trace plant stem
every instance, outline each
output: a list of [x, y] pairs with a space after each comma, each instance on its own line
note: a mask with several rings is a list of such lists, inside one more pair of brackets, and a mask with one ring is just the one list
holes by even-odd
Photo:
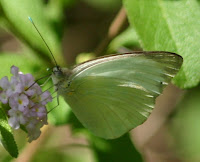
[[125, 9], [122, 7], [111, 24], [110, 26], [107, 34], [100, 44], [97, 47], [94, 52], [96, 55], [97, 56], [101, 56], [106, 51], [107, 47], [111, 41], [113, 39], [122, 31], [127, 24], [127, 19]]
[[42, 130], [42, 132], [40, 138], [35, 141], [34, 141], [26, 146], [22, 152], [20, 154], [18, 158], [13, 161], [16, 162], [23, 162], [21, 161], [26, 162], [31, 161], [31, 160], [34, 156], [37, 151], [38, 151], [39, 147], [41, 147], [42, 143], [46, 140], [48, 135], [49, 135], [49, 132], [51, 128], [48, 124], [48, 126], [45, 126]]

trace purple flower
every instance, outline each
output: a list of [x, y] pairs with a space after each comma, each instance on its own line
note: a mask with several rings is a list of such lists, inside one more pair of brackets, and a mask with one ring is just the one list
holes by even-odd
[[3, 77], [0, 81], [0, 101], [4, 104], [6, 104], [8, 101], [8, 97], [6, 92], [10, 85], [10, 84], [7, 77]]
[[40, 129], [43, 125], [47, 124], [47, 111], [45, 106], [47, 103], [52, 101], [52, 97], [48, 91], [42, 92], [41, 88], [38, 84], [34, 82], [34, 77], [30, 74], [24, 74], [20, 72], [18, 67], [12, 66], [11, 68], [11, 72], [13, 75], [11, 78], [10, 83], [7, 77], [3, 77], [0, 81], [0, 101], [4, 104], [9, 104], [10, 108], [7, 113], [8, 113], [8, 122], [11, 127], [15, 129], [19, 129], [22, 124], [26, 129], [28, 133], [28, 141], [30, 142], [38, 138], [39, 137], [41, 133]]
[[45, 106], [38, 104], [39, 105], [35, 105], [34, 108], [31, 109], [32, 116], [36, 116], [39, 118], [37, 119], [43, 120], [41, 119], [46, 118], [47, 111], [45, 107]]
[[10, 85], [8, 79], [8, 77], [6, 76], [4, 77], [0, 80], [0, 86], [3, 90], [7, 90], [8, 89]]
[[24, 93], [26, 93], [26, 95], [31, 96], [35, 93], [35, 89], [34, 91], [35, 87], [34, 86], [32, 87], [29, 86], [33, 85], [34, 81], [34, 79], [32, 75], [30, 74], [24, 74], [26, 75], [20, 74], [19, 77], [21, 83], [23, 87]]
[[10, 85], [7, 91], [7, 94], [9, 97], [16, 93], [21, 93], [22, 91], [22, 85], [19, 81], [15, 76], [12, 76], [11, 78]]
[[17, 106], [20, 111], [24, 111], [26, 107], [27, 105], [28, 107], [29, 101], [28, 97], [24, 94], [19, 94], [21, 95], [17, 94], [15, 94], [11, 96], [9, 100], [9, 104], [11, 108], [14, 107], [16, 107]]
[[35, 140], [39, 137], [41, 133], [40, 129], [43, 125], [39, 123], [38, 122], [37, 120], [33, 119], [28, 123], [28, 124], [26, 128], [27, 128], [28, 134], [29, 139], [28, 142], [33, 142], [31, 141]]
[[24, 125], [29, 120], [25, 117], [27, 116], [24, 116], [23, 112], [16, 108], [13, 108], [9, 110], [8, 113], [8, 114], [10, 117], [8, 121], [9, 125], [15, 129], [18, 129], [20, 126], [20, 124]]
[[40, 96], [40, 101], [42, 105], [46, 105], [47, 103], [52, 101], [52, 97], [51, 94], [47, 91], [43, 92]]
[[11, 74], [13, 74], [13, 76], [18, 77], [19, 72], [19, 68], [13, 65], [11, 68]]

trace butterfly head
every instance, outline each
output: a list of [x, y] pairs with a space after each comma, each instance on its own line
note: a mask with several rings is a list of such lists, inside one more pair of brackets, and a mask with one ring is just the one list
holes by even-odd
[[63, 76], [64, 75], [62, 69], [61, 70], [60, 66], [55, 66], [52, 70], [52, 74], [57, 78], [59, 78]]
[[65, 88], [65, 84], [67, 84], [69, 83], [65, 81], [68, 81], [69, 76], [71, 75], [71, 71], [70, 70], [66, 68], [62, 68], [59, 66], [55, 66], [52, 70], [52, 77], [51, 75], [54, 85], [59, 86], [64, 86]]
[[51, 75], [54, 85], [56, 85], [63, 80], [64, 74], [61, 68], [59, 67], [61, 66], [55, 66], [52, 70], [52, 77]]

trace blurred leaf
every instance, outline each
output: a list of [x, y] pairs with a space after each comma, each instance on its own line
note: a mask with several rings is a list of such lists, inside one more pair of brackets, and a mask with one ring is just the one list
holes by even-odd
[[[57, 100], [57, 98], [54, 99], [52, 103], [48, 104], [48, 110], [53, 109], [52, 111], [48, 114], [48, 120], [51, 124], [55, 125], [59, 125], [68, 124], [69, 117], [71, 110], [68, 104], [65, 102], [63, 97], [59, 97], [59, 106], [57, 107], [54, 106], [58, 105]], [[53, 110], [54, 107], [55, 109], [54, 108]]]
[[[97, 137], [93, 137], [91, 142], [94, 150], [96, 153], [99, 161], [102, 162], [142, 162], [142, 158], [141, 156], [135, 148], [131, 140], [130, 139], [129, 134], [125, 134], [125, 135], [117, 139], [113, 140], [107, 140], [101, 139]], [[101, 141], [101, 142], [99, 141], [100, 139]]]
[[[4, 77], [5, 76], [11, 76], [10, 71], [11, 66], [14, 65], [18, 67], [19, 67], [20, 71], [22, 71], [24, 73], [29, 73], [34, 74], [36, 71], [38, 74], [39, 69], [41, 69], [41, 68], [40, 60], [35, 60], [32, 58], [30, 58], [22, 54], [6, 53], [1, 53], [0, 56], [0, 66], [1, 64], [0, 73], [0, 78]], [[42, 69], [44, 71], [46, 67], [44, 65], [44, 69]]]
[[95, 162], [93, 155], [90, 149], [86, 146], [74, 145], [74, 146], [67, 145], [65, 146], [47, 149], [40, 149], [37, 153], [32, 160], [32, 162], [37, 162], [46, 161], [53, 162], [57, 161], [62, 162]]
[[8, 151], [11, 156], [16, 158], [18, 155], [18, 149], [12, 133], [12, 130], [8, 123], [6, 115], [2, 109], [1, 107], [0, 109], [0, 140], [5, 149]]
[[83, 0], [86, 2], [90, 5], [96, 8], [106, 10], [112, 10], [116, 8], [119, 8], [121, 5], [121, 0]]
[[76, 3], [73, 3], [77, 0], [49, 0], [47, 4], [45, 10], [46, 8], [46, 13], [48, 13], [48, 17], [51, 22], [52, 27], [53, 27], [56, 32], [58, 37], [61, 38], [62, 38], [64, 30], [63, 29], [64, 25], [66, 26], [65, 20], [63, 19], [66, 19], [65, 14], [65, 12], [66, 8], [71, 7], [71, 6]]
[[45, 149], [43, 150], [38, 151], [38, 152], [35, 157], [31, 160], [34, 162], [49, 161], [53, 161], [51, 162], [55, 161], [64, 162], [67, 160], [70, 160], [66, 158], [62, 152], [58, 152], [57, 149], [52, 150], [48, 149], [49, 150]]
[[9, 155], [5, 156], [1, 161], [2, 162], [12, 162], [13, 160], [13, 158]]
[[76, 58], [76, 63], [79, 64], [81, 63], [95, 58], [95, 54], [93, 53], [80, 53]]
[[198, 35], [200, 27], [199, 19], [200, 15], [200, 7], [196, 0], [186, 1], [188, 0], [180, 0], [176, 1], [168, 0], [154, 0], [148, 1], [134, 0], [124, 0], [124, 5], [126, 9], [130, 24], [134, 28], [137, 33], [139, 39], [144, 50], [161, 50], [166, 51], [175, 52], [181, 55], [184, 59], [183, 65], [180, 71], [177, 75], [173, 80], [175, 84], [182, 88], [187, 88], [196, 86], [200, 80], [200, 57], [199, 52], [200, 36]]
[[141, 156], [136, 149], [131, 141], [128, 133], [121, 137], [117, 139], [113, 140], [106, 140], [93, 135], [92, 134], [90, 131], [83, 127], [81, 123], [78, 120], [73, 113], [70, 115], [70, 119], [69, 122], [72, 126], [72, 129], [73, 133], [77, 134], [81, 134], [86, 136], [88, 140], [91, 147], [95, 153], [99, 162], [133, 162], [131, 161], [138, 162], [142, 162], [142, 158]]
[[121, 47], [125, 47], [133, 49], [136, 48], [140, 48], [140, 45], [138, 41], [138, 37], [137, 34], [133, 28], [130, 27], [128, 28], [123, 32], [115, 38], [112, 41], [109, 45], [108, 49], [108, 53], [118, 52], [118, 51]]
[[25, 125], [20, 125], [20, 129], [26, 133], [28, 133], [26, 128]]
[[60, 0], [63, 6], [66, 8], [72, 5], [73, 3], [74, 5], [77, 0]]
[[58, 62], [63, 63], [63, 59], [61, 59], [61, 50], [60, 39], [56, 33], [53, 29], [48, 19], [48, 16], [44, 9], [44, 5], [41, 0], [18, 0], [12, 1], [4, 0], [0, 0], [0, 4], [2, 8], [4, 21], [4, 25], [10, 30], [22, 41], [37, 53], [40, 58], [44, 60], [47, 64], [50, 63], [50, 57], [49, 52], [44, 44], [44, 43], [37, 32], [34, 28], [34, 27], [28, 19], [28, 16], [31, 16], [39, 30], [45, 39], [47, 43], [52, 50]]
[[200, 86], [197, 87], [188, 91], [185, 95], [181, 102], [177, 107], [177, 113], [173, 116], [169, 126], [170, 129], [174, 138], [175, 143], [174, 144], [177, 150], [176, 151], [181, 158], [181, 159], [185, 159], [187, 161], [200, 161], [199, 151], [200, 149], [200, 125], [199, 127], [200, 119]]
[[72, 127], [73, 134], [74, 133], [75, 133], [80, 130], [87, 129], [85, 128], [84, 128], [82, 124], [80, 122], [76, 117], [72, 111], [71, 112], [69, 116], [69, 118], [68, 125], [69, 123]]
[[74, 4], [76, 0], [49, 0], [46, 8], [46, 12], [50, 13], [47, 15], [54, 21], [61, 21], [61, 20], [64, 16], [64, 12], [65, 8], [72, 6], [72, 4]]

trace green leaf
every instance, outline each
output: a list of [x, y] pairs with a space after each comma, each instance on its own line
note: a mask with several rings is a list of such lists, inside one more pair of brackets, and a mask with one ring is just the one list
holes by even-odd
[[36, 162], [48, 161], [53, 162], [57, 161], [62, 162], [96, 162], [96, 160], [94, 160], [94, 156], [93, 153], [90, 148], [89, 148], [85, 145], [78, 145], [74, 144], [70, 145], [63, 145], [59, 147], [55, 146], [57, 147], [51, 148], [39, 149], [31, 161]]
[[11, 76], [10, 71], [11, 66], [14, 65], [18, 67], [19, 67], [20, 71], [22, 71], [24, 73], [30, 73], [34, 75], [34, 73], [47, 70], [46, 69], [46, 66], [43, 66], [41, 69], [41, 64], [40, 60], [35, 60], [32, 58], [27, 57], [27, 56], [22, 54], [6, 53], [1, 53], [0, 56], [0, 62], [1, 66], [0, 71], [0, 79], [5, 76]]
[[91, 142], [92, 144], [92, 146], [97, 155], [99, 161], [106, 162], [114, 162], [121, 161], [130, 162], [134, 161], [136, 162], [140, 162], [142, 161], [142, 157], [141, 156], [136, 149], [133, 144], [128, 134], [125, 134], [125, 135], [117, 139], [113, 140], [107, 140], [101, 139], [97, 137], [93, 137]]
[[138, 38], [137, 34], [133, 28], [130, 27], [128, 28], [123, 32], [111, 41], [111, 43], [109, 45], [107, 54], [108, 53], [118, 52], [118, 51], [121, 47], [125, 47], [133, 49], [137, 48], [135, 49], [141, 48], [139, 42], [138, 43]]
[[95, 59], [95, 54], [93, 53], [80, 53], [76, 58], [76, 63], [79, 64], [86, 61], [93, 59]]
[[111, 140], [106, 140], [102, 138], [97, 137], [93, 135], [92, 134], [88, 129], [84, 128], [80, 122], [78, 120], [73, 113], [71, 113], [69, 122], [72, 126], [72, 132], [77, 135], [78, 134], [85, 135], [89, 142], [91, 147], [95, 153], [97, 157], [98, 161], [103, 162], [115, 162], [119, 161], [130, 162], [134, 161], [136, 162], [140, 162], [142, 161], [142, 157], [141, 156], [138, 152], [134, 146], [134, 145], [130, 138], [128, 133], [121, 137], [117, 139]]
[[6, 115], [2, 109], [0, 107], [0, 136], [1, 142], [4, 147], [9, 153], [11, 156], [16, 158], [18, 155], [18, 151], [17, 146], [12, 133], [12, 130], [8, 123]]
[[108, 11], [115, 9], [115, 8], [119, 8], [121, 4], [121, 0], [84, 0], [85, 2], [94, 7], [98, 9], [106, 10], [110, 10]]
[[71, 110], [67, 103], [66, 103], [62, 97], [59, 97], [59, 106], [56, 105], [58, 105], [56, 97], [55, 99], [54, 99], [52, 103], [48, 104], [47, 109], [48, 107], [48, 111], [52, 109], [53, 109], [48, 115], [48, 120], [51, 124], [56, 125], [60, 125], [67, 124], [69, 119], [69, 117]]
[[47, 48], [32, 24], [28, 19], [28, 16], [32, 17], [36, 25], [54, 54], [56, 58], [59, 62], [63, 63], [63, 59], [61, 59], [61, 38], [59, 38], [51, 23], [48, 18], [48, 12], [45, 12], [45, 7], [42, 1], [40, 0], [14, 0], [16, 1], [0, 0], [0, 4], [2, 8], [4, 21], [4, 25], [8, 28], [22, 41], [37, 53], [39, 57], [48, 63], [49, 63], [51, 58], [50, 57], [49, 52]]
[[53, 0], [49, 0], [46, 8], [46, 12], [49, 12], [48, 15], [51, 19], [52, 20], [55, 22], [63, 23], [61, 21], [63, 17], [64, 19], [64, 10], [68, 7], [72, 6], [75, 2], [75, 0], [61, 0], [57, 1]]
[[199, 86], [189, 90], [188, 90], [181, 102], [176, 108], [177, 112], [173, 115], [170, 123], [169, 124], [169, 129], [171, 130], [172, 136], [176, 142], [175, 141], [174, 146], [176, 149], [177, 155], [179, 155], [181, 159], [185, 159], [185, 161], [200, 161], [199, 153], [200, 147], [200, 125], [199, 127], [200, 119], [200, 86]]
[[200, 80], [200, 57], [199, 52], [200, 36], [197, 36], [200, 26], [199, 20], [200, 14], [200, 6], [196, 0], [186, 1], [188, 0], [180, 0], [176, 1], [166, 0], [153, 0], [149, 1], [133, 0], [124, 0], [124, 5], [127, 11], [128, 18], [131, 25], [136, 31], [142, 47], [146, 50], [161, 50], [166, 51], [175, 52], [181, 55], [184, 59], [183, 65], [180, 71], [177, 75], [173, 80], [175, 84], [182, 88], [187, 88], [196, 86]]

